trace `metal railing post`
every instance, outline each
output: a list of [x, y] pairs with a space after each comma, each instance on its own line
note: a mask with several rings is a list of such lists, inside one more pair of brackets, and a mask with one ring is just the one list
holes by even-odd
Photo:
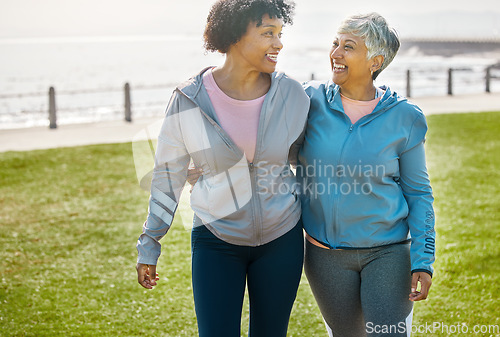
[[452, 76], [453, 70], [454, 69], [450, 68], [448, 70], [448, 95], [453, 95], [452, 84]]
[[131, 122], [132, 120], [131, 102], [130, 87], [129, 83], [125, 83], [124, 89], [125, 93], [125, 119], [127, 122]]
[[52, 129], [58, 128], [57, 127], [56, 104], [55, 95], [55, 91], [54, 87], [50, 87], [49, 90], [49, 128]]
[[486, 84], [485, 91], [488, 93], [490, 93], [490, 89], [491, 73], [491, 68], [489, 65], [486, 69]]

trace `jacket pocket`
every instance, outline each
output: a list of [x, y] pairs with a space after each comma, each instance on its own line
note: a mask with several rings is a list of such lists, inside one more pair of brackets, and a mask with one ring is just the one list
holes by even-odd
[[212, 183], [208, 195], [209, 213], [216, 219], [231, 219], [237, 221], [242, 220], [238, 214], [240, 210], [250, 203], [252, 196], [252, 186], [246, 158], [242, 157], [240, 161], [233, 166], [211, 177]]

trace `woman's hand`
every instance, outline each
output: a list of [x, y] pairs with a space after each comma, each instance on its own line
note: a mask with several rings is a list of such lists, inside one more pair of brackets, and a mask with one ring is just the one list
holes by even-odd
[[191, 186], [190, 192], [192, 192], [193, 188], [195, 184], [199, 178], [203, 173], [203, 169], [201, 168], [190, 167], [188, 170], [187, 179], [187, 181]]
[[[432, 279], [429, 273], [423, 272], [415, 272], [412, 276], [411, 288], [411, 292], [409, 296], [409, 301], [416, 301], [425, 300], [428, 296], [429, 290], [432, 283]], [[420, 291], [417, 291], [418, 287], [418, 283], [420, 283]]]
[[158, 284], [155, 282], [159, 280], [158, 274], [156, 272], [156, 265], [149, 265], [138, 263], [136, 267], [138, 278], [138, 283], [143, 287], [147, 289], [154, 289], [152, 288]]

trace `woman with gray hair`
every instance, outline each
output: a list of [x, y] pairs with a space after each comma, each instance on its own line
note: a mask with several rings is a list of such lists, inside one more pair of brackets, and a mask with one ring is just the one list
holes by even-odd
[[397, 34], [379, 14], [351, 16], [341, 24], [330, 53], [333, 76], [327, 83], [312, 81], [304, 85], [311, 102], [307, 126], [298, 155], [297, 176], [302, 187], [302, 218], [306, 234], [305, 272], [331, 336], [351, 337], [372, 336], [410, 336], [413, 302], [426, 299], [431, 285], [435, 248], [433, 197], [426, 166], [424, 145], [427, 128], [425, 117], [420, 109], [387, 87], [375, 87], [374, 80], [392, 61], [400, 46]]

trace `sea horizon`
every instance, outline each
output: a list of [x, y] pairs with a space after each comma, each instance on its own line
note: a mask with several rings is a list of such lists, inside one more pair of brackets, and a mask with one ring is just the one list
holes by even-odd
[[[6, 129], [47, 125], [48, 91], [51, 86], [55, 88], [57, 99], [58, 119], [61, 124], [71, 124], [123, 118], [123, 87], [125, 83], [131, 83], [134, 117], [149, 117], [161, 115], [175, 86], [194, 75], [207, 66], [222, 64], [224, 58], [221, 54], [204, 52], [202, 36], [194, 33], [173, 34], [121, 35], [0, 38], [0, 129]], [[456, 95], [462, 94], [484, 92], [485, 69], [493, 64], [500, 63], [500, 42], [460, 41], [414, 39], [402, 39], [402, 49], [393, 62], [376, 81], [376, 85], [387, 85], [401, 94], [406, 96], [406, 74], [409, 69], [412, 74], [412, 92], [413, 97], [446, 95], [448, 68], [461, 69], [454, 74], [454, 91]], [[327, 80], [331, 72], [328, 58], [329, 42], [323, 37], [305, 39], [299, 34], [290, 34], [283, 37], [285, 47], [279, 57], [277, 69], [302, 82], [312, 79]], [[492, 91], [500, 91], [500, 80], [496, 79], [491, 84]], [[500, 78], [500, 70], [494, 70], [493, 75]], [[157, 86], [157, 89], [145, 90], [141, 89]]]
[[[100, 42], [110, 42], [145, 41], [177, 41], [186, 39], [191, 41], [198, 40], [203, 41], [202, 33], [198, 32], [190, 33], [164, 33], [132, 34], [106, 34], [74, 35], [61, 35], [39, 36], [0, 36], [0, 44], [23, 43], [77, 43]], [[400, 37], [401, 41], [424, 41], [447, 42], [493, 43], [500, 43], [500, 35], [472, 36], [462, 35], [464, 36], [442, 36], [412, 35]]]

